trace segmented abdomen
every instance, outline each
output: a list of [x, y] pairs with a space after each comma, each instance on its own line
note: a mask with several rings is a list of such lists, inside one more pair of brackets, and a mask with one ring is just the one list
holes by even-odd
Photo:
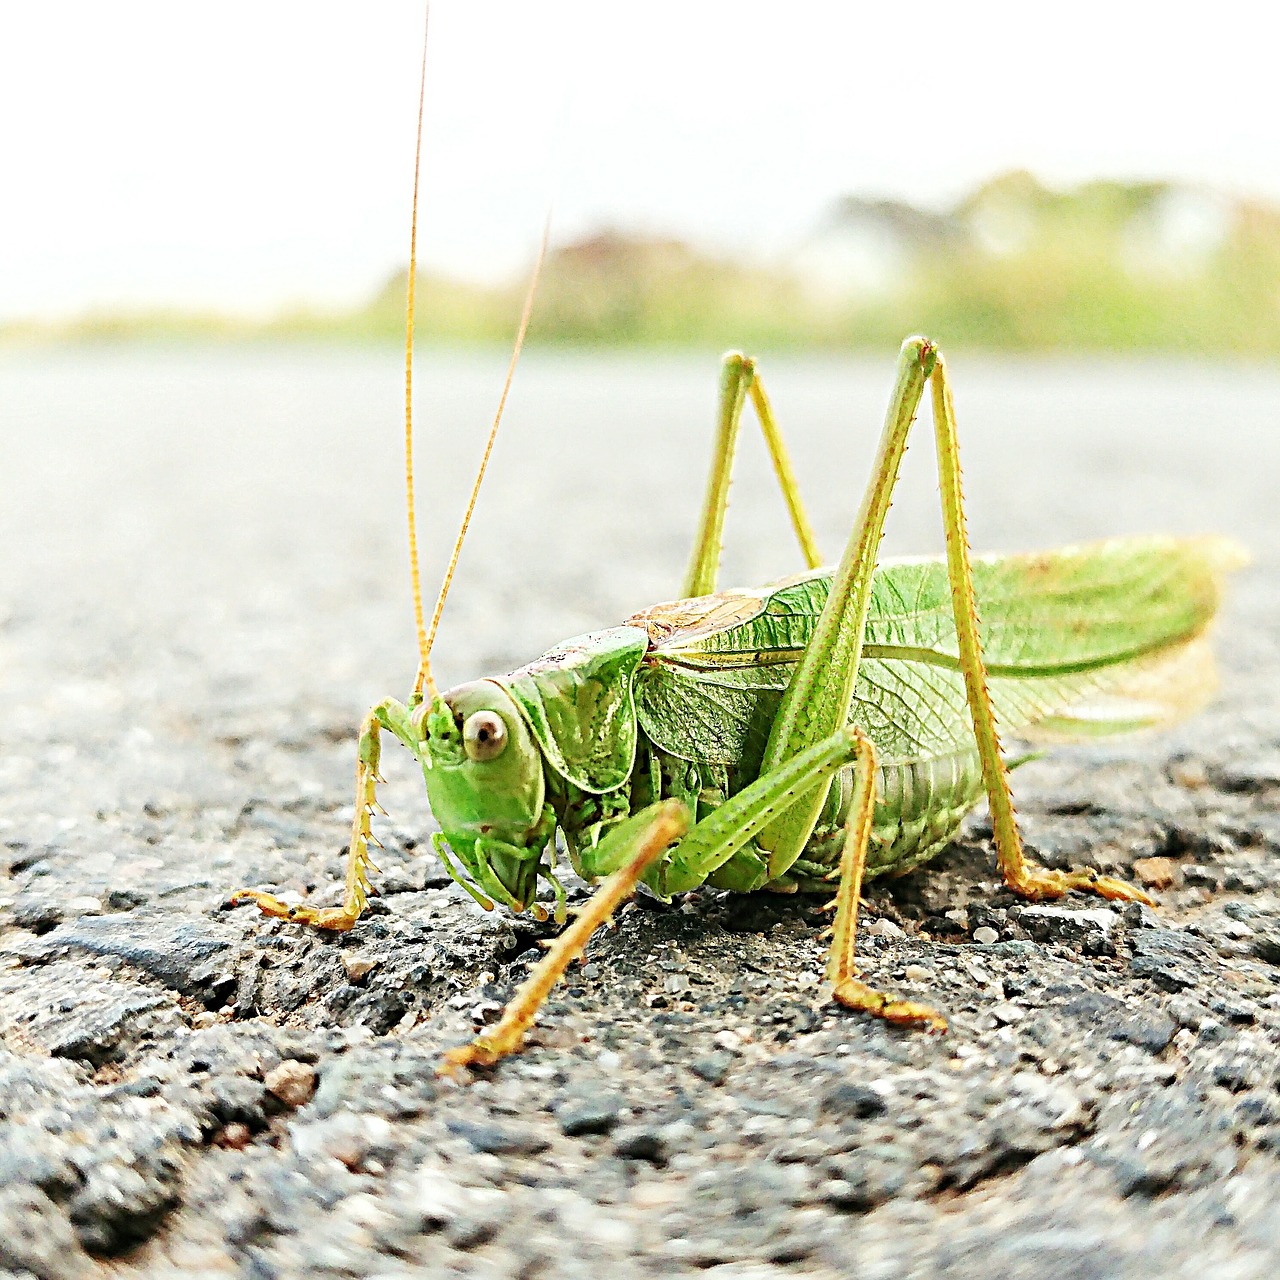
[[[941, 852], [954, 836], [965, 816], [984, 793], [977, 752], [959, 752], [912, 762], [887, 764], [879, 769], [878, 796], [865, 874], [869, 877], [890, 873], [901, 874], [927, 861]], [[843, 787], [840, 821], [844, 820], [852, 787], [848, 782]]]

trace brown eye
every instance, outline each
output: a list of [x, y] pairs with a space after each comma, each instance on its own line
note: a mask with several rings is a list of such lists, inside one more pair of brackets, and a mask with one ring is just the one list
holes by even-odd
[[463, 731], [464, 747], [469, 759], [479, 762], [490, 761], [502, 753], [507, 741], [507, 728], [502, 718], [493, 711], [483, 710], [474, 713], [466, 720]]

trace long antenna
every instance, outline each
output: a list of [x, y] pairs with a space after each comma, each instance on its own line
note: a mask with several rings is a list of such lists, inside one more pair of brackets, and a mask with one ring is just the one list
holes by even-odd
[[[415, 497], [413, 445], [413, 363], [418, 207], [425, 96], [426, 70], [430, 6], [428, 2], [425, 7], [413, 187], [410, 253], [406, 305], [405, 408], [405, 460], [408, 539], [415, 623], [421, 664], [426, 667], [429, 650], [425, 626], [420, 576]], [[421, 689], [421, 669], [416, 689]]]
[[539, 280], [548, 250], [552, 213], [549, 207], [544, 223], [539, 249], [526, 293], [520, 321], [503, 388], [463, 519], [435, 605], [414, 688], [414, 695], [420, 695], [425, 684], [433, 701], [440, 695], [431, 674], [429, 656], [462, 547], [473, 513], [502, 418], [530, 321]]

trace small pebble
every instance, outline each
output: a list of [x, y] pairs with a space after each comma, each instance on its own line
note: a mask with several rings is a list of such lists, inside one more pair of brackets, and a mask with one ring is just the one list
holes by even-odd
[[732, 1056], [725, 1051], [716, 1051], [694, 1060], [690, 1065], [690, 1069], [702, 1079], [713, 1085], [720, 1085], [724, 1080], [733, 1061]]
[[864, 1119], [883, 1115], [889, 1107], [883, 1092], [873, 1086], [846, 1080], [839, 1080], [829, 1085], [823, 1090], [819, 1104], [822, 1111], [828, 1114]]
[[1259, 958], [1273, 965], [1280, 965], [1280, 931], [1267, 931], [1256, 936], [1252, 944], [1252, 951]]
[[879, 918], [869, 923], [865, 928], [864, 932], [871, 936], [890, 938], [901, 938], [905, 936], [904, 930], [892, 921], [885, 918]]
[[425, 1165], [416, 1175], [415, 1193], [410, 1199], [417, 1209], [423, 1229], [441, 1226], [453, 1220], [466, 1206], [468, 1198], [466, 1190], [444, 1169]]
[[991, 1008], [991, 1013], [1000, 1024], [1008, 1025], [1021, 1021], [1026, 1015], [1026, 1009], [1010, 1002], [1002, 1002]]
[[310, 1100], [316, 1088], [316, 1072], [311, 1065], [292, 1059], [286, 1059], [265, 1075], [264, 1082], [268, 1091], [289, 1109], [297, 1108]]
[[656, 1129], [646, 1126], [637, 1126], [618, 1130], [614, 1137], [613, 1148], [617, 1155], [626, 1158], [644, 1160], [654, 1164], [665, 1164], [667, 1154], [667, 1144], [663, 1135]]
[[903, 970], [903, 975], [906, 980], [916, 982], [925, 982], [931, 980], [934, 976], [933, 971], [925, 966], [917, 964], [910, 964]]
[[384, 1118], [374, 1114], [345, 1111], [323, 1120], [306, 1124], [294, 1123], [289, 1127], [294, 1151], [305, 1160], [322, 1156], [336, 1160], [353, 1171], [364, 1167], [375, 1148], [387, 1145], [391, 1134], [391, 1124]]
[[341, 955], [344, 968], [348, 978], [353, 983], [358, 982], [377, 966], [378, 961], [365, 956], [358, 952], [350, 951], [343, 951]]
[[450, 1220], [445, 1229], [446, 1240], [456, 1249], [468, 1250], [487, 1244], [500, 1232], [503, 1221], [503, 1215], [490, 1207], [464, 1212]]
[[1211, 867], [1198, 864], [1190, 864], [1183, 868], [1183, 878], [1187, 885], [1204, 887], [1216, 891], [1221, 888], [1221, 877], [1218, 871]]
[[631, 1203], [638, 1209], [645, 1211], [661, 1211], [681, 1202], [685, 1194], [684, 1190], [678, 1183], [665, 1181], [639, 1182], [631, 1191]]
[[622, 1101], [617, 1095], [601, 1092], [567, 1101], [555, 1109], [555, 1115], [563, 1133], [570, 1136], [607, 1133], [617, 1125], [622, 1109]]
[[990, 945], [999, 941], [999, 933], [993, 928], [989, 926], [982, 926], [974, 931], [972, 935], [974, 942], [984, 945]]
[[502, 1125], [451, 1117], [446, 1120], [446, 1127], [450, 1132], [466, 1141], [475, 1151], [499, 1156], [520, 1155], [535, 1155], [547, 1148], [551, 1143], [543, 1134], [531, 1126], [517, 1123]]
[[247, 1146], [251, 1140], [252, 1135], [248, 1126], [239, 1122], [232, 1122], [221, 1129], [214, 1139], [215, 1145], [222, 1148], [234, 1150], [240, 1150]]
[[1158, 856], [1134, 860], [1133, 871], [1136, 878], [1145, 886], [1160, 889], [1169, 888], [1175, 881], [1177, 864], [1169, 857]]
[[1191, 759], [1176, 759], [1170, 762], [1169, 776], [1175, 784], [1188, 789], [1197, 789], [1205, 787], [1208, 783], [1207, 769], [1202, 761]]

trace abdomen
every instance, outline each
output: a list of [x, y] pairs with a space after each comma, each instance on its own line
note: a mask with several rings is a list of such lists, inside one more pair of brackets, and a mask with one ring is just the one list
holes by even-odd
[[[886, 874], [902, 874], [934, 858], [952, 841], [966, 815], [984, 795], [978, 754], [964, 751], [929, 759], [883, 764], [878, 770], [878, 794], [865, 872], [867, 879]], [[809, 861], [830, 869], [838, 865], [853, 791], [853, 772], [847, 768], [838, 775], [830, 798], [804, 856]]]

